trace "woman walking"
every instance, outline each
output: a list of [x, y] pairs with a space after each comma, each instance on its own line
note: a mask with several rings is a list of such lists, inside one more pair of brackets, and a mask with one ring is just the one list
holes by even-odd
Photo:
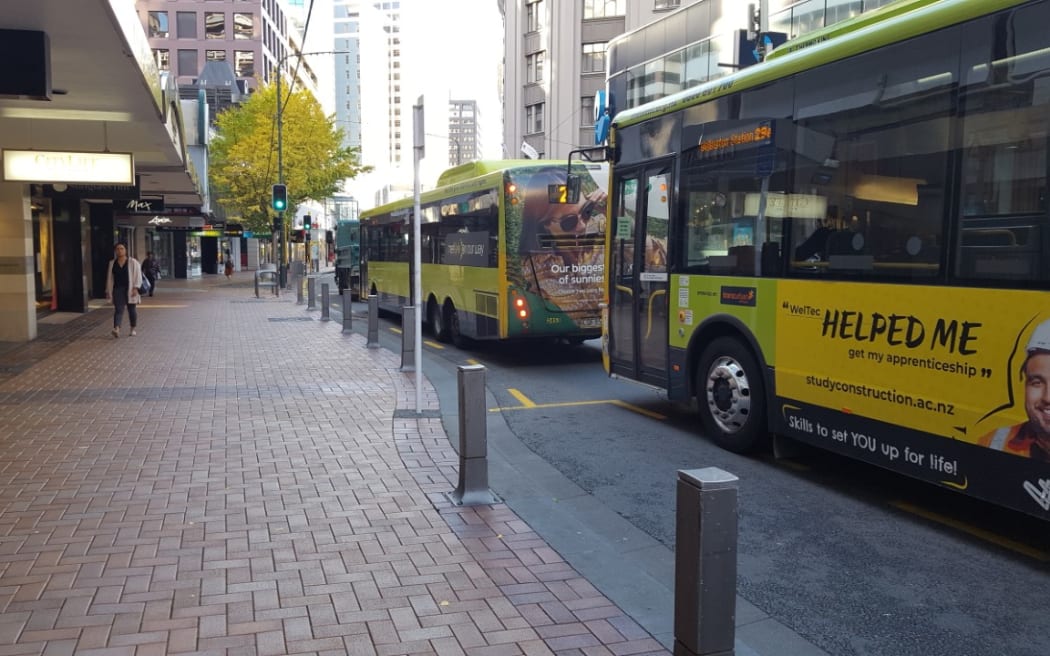
[[106, 298], [112, 300], [114, 307], [114, 314], [112, 334], [114, 338], [119, 338], [124, 310], [127, 306], [130, 328], [130, 336], [136, 336], [137, 316], [137, 304], [141, 302], [139, 289], [142, 285], [142, 271], [140, 263], [135, 259], [128, 256], [126, 246], [119, 242], [114, 248], [114, 259], [110, 261], [107, 271]]

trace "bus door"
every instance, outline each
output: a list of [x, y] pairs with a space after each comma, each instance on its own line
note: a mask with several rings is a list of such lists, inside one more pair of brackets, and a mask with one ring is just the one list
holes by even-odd
[[661, 164], [618, 173], [615, 182], [616, 196], [612, 229], [615, 233], [611, 258], [612, 278], [609, 312], [609, 347], [610, 373], [664, 387], [667, 383], [668, 281], [667, 235], [672, 186], [671, 162]]

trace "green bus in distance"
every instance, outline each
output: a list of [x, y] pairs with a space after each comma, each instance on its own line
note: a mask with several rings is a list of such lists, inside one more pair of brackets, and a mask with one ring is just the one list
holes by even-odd
[[[567, 165], [564, 161], [512, 160], [488, 162], [473, 162], [449, 169], [440, 176], [436, 189], [421, 193], [421, 255], [422, 319], [436, 339], [461, 345], [473, 340], [554, 339], [578, 343], [601, 335], [600, 308], [604, 282], [604, 252], [608, 171], [606, 163], [573, 165], [573, 173], [583, 179], [579, 203], [551, 202], [550, 189], [565, 185]], [[362, 282], [367, 293], [376, 295], [380, 308], [396, 314], [411, 304], [414, 199], [408, 198], [362, 212]]]

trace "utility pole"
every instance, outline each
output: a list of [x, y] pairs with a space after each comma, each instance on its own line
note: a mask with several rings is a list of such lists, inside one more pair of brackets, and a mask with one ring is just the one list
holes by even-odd
[[[278, 176], [278, 184], [285, 184], [283, 174], [283, 113], [282, 90], [282, 70], [284, 62], [291, 57], [301, 57], [309, 55], [323, 55], [349, 54], [353, 51], [345, 50], [335, 50], [331, 51], [297, 52], [290, 53], [278, 58], [277, 62], [276, 83], [276, 103]], [[287, 271], [289, 262], [288, 247], [289, 228], [284, 220], [284, 212], [280, 210], [275, 226], [274, 235], [279, 264], [278, 268], [280, 286], [284, 287], [287, 283]]]

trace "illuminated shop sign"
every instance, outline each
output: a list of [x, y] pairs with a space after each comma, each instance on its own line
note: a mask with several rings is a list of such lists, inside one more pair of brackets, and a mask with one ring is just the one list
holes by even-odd
[[4, 149], [2, 153], [3, 167], [3, 180], [10, 182], [123, 184], [130, 185], [135, 183], [133, 155], [129, 153], [20, 150]]

